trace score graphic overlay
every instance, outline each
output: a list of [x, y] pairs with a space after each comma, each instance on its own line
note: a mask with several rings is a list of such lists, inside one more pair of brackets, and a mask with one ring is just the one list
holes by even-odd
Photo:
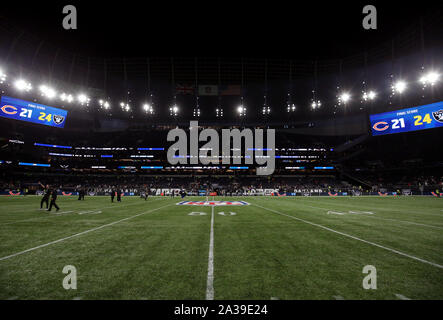
[[372, 115], [370, 115], [370, 119], [372, 134], [373, 136], [398, 133], [443, 127], [443, 101], [431, 104], [395, 111]]
[[22, 100], [5, 96], [2, 96], [0, 103], [0, 116], [2, 117], [36, 123], [55, 127], [64, 128], [68, 112], [62, 109], [51, 107], [36, 103]]

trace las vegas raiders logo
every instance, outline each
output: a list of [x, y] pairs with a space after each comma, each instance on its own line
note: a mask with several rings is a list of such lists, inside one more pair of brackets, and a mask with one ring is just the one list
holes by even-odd
[[60, 125], [65, 119], [65, 117], [63, 116], [58, 115], [54, 115], [53, 119], [55, 124]]
[[441, 123], [443, 123], [443, 109], [440, 110], [435, 112], [432, 112], [433, 116], [435, 120]]

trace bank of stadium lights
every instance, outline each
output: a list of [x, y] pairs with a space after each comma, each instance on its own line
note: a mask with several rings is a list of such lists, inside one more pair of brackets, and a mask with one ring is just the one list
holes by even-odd
[[194, 109], [193, 110], [193, 117], [200, 117], [200, 109], [198, 108]]
[[170, 115], [175, 117], [176, 116], [178, 115], [179, 111], [179, 109], [177, 105], [172, 105], [174, 106], [171, 106], [169, 110], [170, 110]]
[[66, 102], [71, 103], [74, 99], [74, 97], [70, 94], [63, 93], [60, 95], [60, 99], [64, 102]]
[[145, 113], [149, 114], [153, 114], [154, 112], [154, 110], [151, 104], [147, 103], [146, 102], [143, 106], [143, 109]]
[[287, 106], [287, 112], [294, 112], [296, 111], [296, 107], [295, 104], [291, 103], [288, 103]]
[[439, 74], [436, 72], [433, 71], [426, 74], [419, 79], [420, 81], [423, 85], [425, 88], [428, 84], [429, 85], [433, 86], [434, 85], [438, 82], [440, 78], [440, 74]]
[[314, 110], [320, 107], [322, 106], [320, 105], [322, 105], [320, 100], [315, 100], [311, 102], [311, 108]]
[[110, 108], [110, 103], [107, 101], [100, 99], [99, 102], [100, 107], [101, 107], [107, 110]]
[[223, 108], [219, 107], [217, 108], [216, 109], [216, 117], [223, 117]]
[[0, 84], [3, 84], [7, 77], [6, 73], [1, 69], [0, 70]]
[[350, 102], [351, 96], [348, 92], [344, 92], [340, 94], [338, 100], [339, 104], [346, 104]]
[[88, 105], [90, 101], [89, 97], [84, 94], [79, 94], [77, 97], [78, 102], [82, 105]]
[[405, 81], [401, 80], [400, 80], [396, 82], [391, 86], [392, 92], [394, 94], [398, 93], [401, 94], [405, 91], [407, 87], [407, 83]]
[[371, 90], [372, 91], [367, 92], [363, 92], [362, 99], [365, 101], [371, 101], [375, 99], [377, 95], [376, 92]]
[[269, 115], [271, 111], [271, 108], [269, 106], [265, 105], [264, 105], [262, 109], [262, 114], [265, 115]]
[[18, 79], [14, 84], [15, 88], [20, 91], [24, 91], [28, 92], [32, 90], [32, 84], [23, 79]]
[[246, 107], [242, 105], [240, 105], [239, 107], [238, 105], [237, 112], [239, 115], [240, 116], [246, 116]]
[[55, 95], [57, 94], [55, 90], [52, 88], [46, 85], [41, 85], [39, 88], [41, 95], [49, 99], [52, 99], [57, 96]]
[[132, 109], [131, 108], [129, 104], [127, 103], [121, 102], [120, 104], [120, 108], [121, 107], [123, 111], [128, 112]]

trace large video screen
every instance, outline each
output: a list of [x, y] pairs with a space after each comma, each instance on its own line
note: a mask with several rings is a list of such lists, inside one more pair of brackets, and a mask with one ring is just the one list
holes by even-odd
[[443, 127], [443, 101], [435, 103], [406, 109], [372, 115], [370, 115], [370, 119], [372, 134], [373, 136], [398, 133], [421, 130], [439, 127]]
[[36, 123], [55, 127], [64, 128], [68, 112], [65, 110], [47, 106], [6, 96], [2, 96], [0, 103], [0, 116], [2, 117]]

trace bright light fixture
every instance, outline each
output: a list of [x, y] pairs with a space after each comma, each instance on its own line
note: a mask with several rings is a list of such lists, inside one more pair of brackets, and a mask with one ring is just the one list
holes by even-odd
[[7, 77], [6, 72], [5, 74], [1, 68], [0, 70], [0, 84], [1, 84], [5, 81]]
[[424, 85], [431, 84], [429, 85], [433, 85], [437, 82], [438, 82], [440, 78], [440, 74], [439, 74], [436, 72], [432, 71], [428, 73], [420, 78], [420, 82]]
[[341, 102], [343, 102], [345, 104], [350, 101], [351, 95], [349, 93], [345, 92], [341, 94], [339, 98]]
[[406, 90], [407, 86], [406, 82], [401, 80], [400, 80], [395, 83], [394, 83], [392, 87], [393, 91], [401, 94], [402, 93]]
[[50, 99], [54, 98], [56, 95], [56, 91], [50, 87], [49, 87], [45, 85], [41, 85], [39, 88], [42, 95]]
[[375, 92], [371, 90], [372, 91], [366, 92], [364, 92], [363, 95], [363, 100], [365, 101], [369, 100], [373, 100], [375, 99], [377, 95], [376, 92]]
[[32, 85], [26, 81], [22, 79], [18, 79], [14, 84], [17, 90], [18, 89], [20, 91], [30, 91], [32, 89]]

